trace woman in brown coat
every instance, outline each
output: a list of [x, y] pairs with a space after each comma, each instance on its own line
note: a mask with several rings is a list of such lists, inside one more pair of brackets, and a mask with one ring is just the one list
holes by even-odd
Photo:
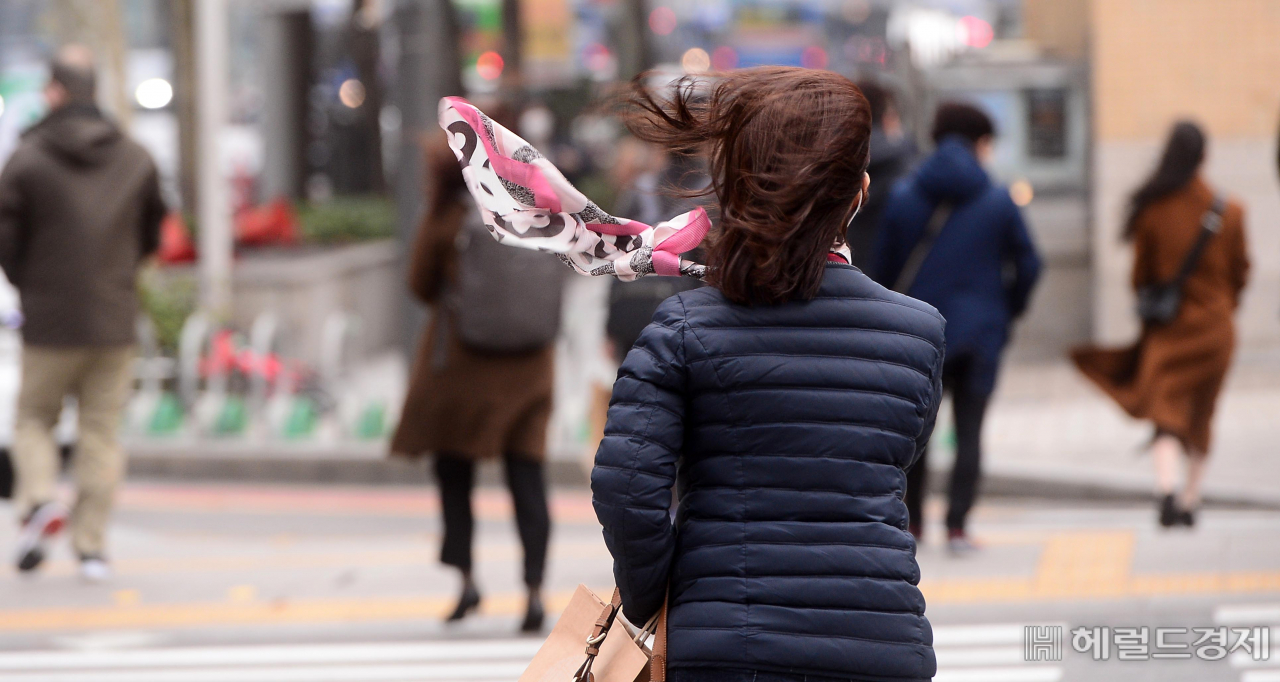
[[[1146, 324], [1135, 347], [1111, 350], [1087, 348], [1072, 353], [1078, 367], [1133, 417], [1154, 422], [1155, 434], [1151, 447], [1161, 501], [1161, 525], [1193, 525], [1211, 441], [1211, 423], [1218, 394], [1231, 362], [1235, 341], [1233, 315], [1247, 280], [1248, 265], [1241, 205], [1229, 200], [1222, 211], [1220, 230], [1210, 238], [1184, 285], [1182, 302], [1175, 319], [1164, 325]], [[1198, 176], [1205, 152], [1205, 137], [1197, 125], [1183, 121], [1175, 126], [1160, 163], [1152, 177], [1133, 195], [1125, 233], [1135, 247], [1134, 289], [1173, 281], [1201, 234], [1205, 218], [1215, 201], [1215, 192]], [[1179, 449], [1187, 458], [1186, 481], [1179, 497], [1174, 498]]]
[[409, 286], [417, 297], [436, 311], [418, 350], [400, 423], [391, 443], [391, 452], [408, 456], [435, 455], [434, 470], [439, 483], [444, 527], [441, 561], [462, 571], [463, 591], [449, 621], [458, 621], [477, 608], [481, 598], [472, 576], [472, 537], [474, 524], [470, 498], [477, 460], [502, 456], [524, 552], [524, 577], [529, 597], [522, 631], [540, 631], [544, 617], [540, 591], [546, 561], [550, 524], [543, 469], [547, 425], [551, 412], [553, 388], [553, 345], [511, 355], [478, 351], [464, 344], [449, 323], [450, 312], [440, 303], [456, 274], [457, 251], [455, 242], [463, 222], [478, 209], [468, 195], [457, 161], [443, 139], [427, 156], [432, 174], [430, 200], [412, 255]]

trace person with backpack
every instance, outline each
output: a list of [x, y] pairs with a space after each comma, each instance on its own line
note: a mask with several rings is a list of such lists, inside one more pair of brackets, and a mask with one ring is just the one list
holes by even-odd
[[[1154, 435], [1150, 445], [1159, 496], [1159, 523], [1164, 527], [1193, 525], [1211, 444], [1211, 424], [1219, 391], [1229, 368], [1235, 344], [1234, 315], [1247, 282], [1249, 266], [1242, 205], [1215, 192], [1200, 176], [1206, 145], [1205, 135], [1195, 123], [1183, 121], [1174, 126], [1155, 172], [1132, 194], [1123, 237], [1134, 245], [1133, 285], [1138, 295], [1138, 314], [1143, 324], [1139, 341], [1128, 348], [1108, 349], [1089, 347], [1075, 349], [1071, 356], [1080, 370], [1133, 417], [1154, 423]], [[1176, 487], [1179, 453], [1187, 458], [1186, 477], [1180, 494]]]
[[876, 179], [877, 189], [870, 192], [865, 207], [851, 223], [847, 238], [852, 252], [854, 266], [869, 272], [873, 269], [874, 246], [884, 208], [893, 189], [901, 178], [907, 175], [918, 156], [918, 150], [913, 136], [904, 127], [897, 99], [892, 90], [873, 80], [859, 81], [858, 86], [870, 103], [872, 114], [871, 161], [867, 172]]
[[[960, 555], [976, 548], [966, 532], [966, 518], [976, 499], [980, 473], [982, 427], [989, 398], [994, 390], [1001, 356], [1013, 323], [1025, 310], [1042, 264], [1019, 210], [1006, 189], [993, 183], [982, 166], [991, 156], [996, 130], [984, 111], [965, 103], [942, 103], [936, 112], [932, 135], [938, 147], [889, 197], [878, 236], [875, 259], [875, 275], [879, 283], [935, 306], [947, 321], [947, 361], [943, 371], [944, 384], [952, 395], [957, 446], [949, 487], [949, 508], [946, 518], [949, 550]], [[911, 532], [919, 539], [924, 531], [923, 504], [927, 478], [927, 451], [908, 474], [906, 501], [911, 515]]]
[[[705, 190], [711, 184], [699, 159], [690, 155], [663, 153], [659, 168], [654, 172], [640, 173], [620, 194], [616, 211], [617, 215], [634, 216], [636, 220], [650, 224], [657, 224], [664, 218], [695, 209], [700, 204], [688, 196]], [[672, 295], [702, 286], [701, 281], [684, 277], [643, 277], [634, 282], [612, 282], [605, 330], [617, 362], [621, 363], [642, 331], [650, 322], [658, 306]]]
[[463, 589], [448, 622], [459, 621], [479, 607], [481, 596], [472, 574], [473, 515], [470, 501], [478, 460], [502, 457], [524, 552], [524, 580], [529, 594], [521, 632], [540, 631], [545, 617], [541, 591], [551, 528], [543, 466], [547, 427], [552, 409], [555, 340], [558, 333], [563, 283], [570, 270], [551, 254], [498, 244], [483, 223], [454, 156], [443, 140], [429, 152], [428, 167], [431, 171], [430, 204], [418, 236], [410, 264], [410, 288], [434, 313], [419, 348], [399, 425], [391, 443], [391, 452], [412, 457], [432, 452], [440, 492], [444, 530], [440, 561], [461, 571]]

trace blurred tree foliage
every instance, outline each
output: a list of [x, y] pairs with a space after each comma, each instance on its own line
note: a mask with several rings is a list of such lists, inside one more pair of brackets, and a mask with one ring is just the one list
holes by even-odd
[[189, 316], [194, 313], [198, 305], [198, 286], [195, 277], [162, 277], [155, 268], [147, 268], [138, 279], [138, 291], [142, 310], [150, 317], [156, 332], [156, 339], [160, 352], [171, 356], [176, 355], [182, 328]]
[[395, 204], [391, 199], [380, 196], [339, 196], [322, 203], [298, 204], [297, 211], [302, 237], [305, 242], [316, 244], [334, 244], [394, 237], [396, 227], [396, 215]]

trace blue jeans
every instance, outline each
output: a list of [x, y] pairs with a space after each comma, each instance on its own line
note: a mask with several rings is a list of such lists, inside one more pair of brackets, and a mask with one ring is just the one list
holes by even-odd
[[836, 678], [817, 675], [782, 673], [744, 669], [679, 668], [678, 668], [669, 670], [668, 678], [669, 682], [850, 682], [845, 678]]

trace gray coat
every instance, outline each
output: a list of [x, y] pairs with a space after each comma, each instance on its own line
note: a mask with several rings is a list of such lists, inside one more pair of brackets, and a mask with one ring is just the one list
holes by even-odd
[[0, 266], [18, 290], [26, 319], [23, 331], [24, 343], [39, 346], [103, 346], [133, 343], [137, 311], [136, 272], [143, 259], [158, 248], [160, 225], [166, 211], [160, 192], [157, 170], [149, 154], [91, 106], [73, 105], [57, 110], [28, 131], [0, 175]]

